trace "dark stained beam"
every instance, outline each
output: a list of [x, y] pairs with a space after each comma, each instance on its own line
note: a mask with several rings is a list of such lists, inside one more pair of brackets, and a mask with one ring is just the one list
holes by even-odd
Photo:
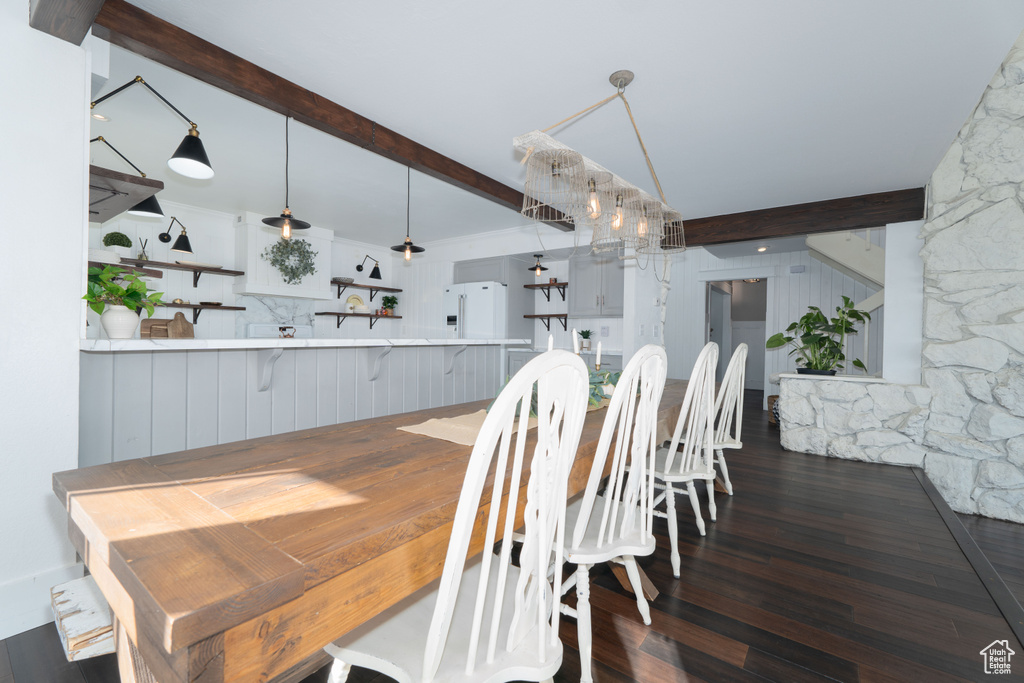
[[913, 188], [858, 196], [695, 219], [684, 220], [684, 233], [686, 246], [696, 246], [835, 231], [854, 230], [884, 226], [885, 224], [922, 219], [924, 215], [925, 188]]
[[[96, 19], [93, 31], [98, 37], [278, 113], [289, 116], [307, 125], [516, 211], [522, 208], [522, 193], [404, 136], [194, 35], [122, 0], [107, 0]], [[573, 228], [567, 224], [557, 224], [565, 231]]]
[[104, 0], [30, 0], [29, 19], [30, 26], [76, 45], [80, 46], [104, 3]]

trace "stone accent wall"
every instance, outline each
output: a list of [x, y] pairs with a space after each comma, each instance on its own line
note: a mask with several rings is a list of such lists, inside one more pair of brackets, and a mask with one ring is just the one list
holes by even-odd
[[849, 459], [922, 467], [928, 450], [923, 444], [931, 393], [926, 387], [883, 383], [866, 383], [837, 380], [787, 379], [781, 381], [779, 405], [782, 446], [788, 450]]
[[779, 403], [784, 448], [845, 458], [921, 466], [954, 510], [1024, 523], [1024, 37], [1023, 33], [930, 179], [926, 221], [922, 229], [925, 288], [921, 386], [846, 383], [835, 381], [783, 380]]

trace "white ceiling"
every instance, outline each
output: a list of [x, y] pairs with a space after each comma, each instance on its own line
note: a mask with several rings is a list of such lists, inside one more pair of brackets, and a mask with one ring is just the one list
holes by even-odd
[[[510, 138], [533, 129], [546, 127], [614, 92], [606, 79], [612, 71], [628, 67], [638, 75], [626, 92], [670, 204], [691, 218], [924, 185], [1024, 25], [1024, 4], [1018, 0], [868, 0], [826, 3], [819, 0], [628, 1], [624, 0], [523, 0], [513, 3], [487, 3], [470, 0], [355, 2], [308, 0], [299, 5], [268, 0], [131, 0], [135, 5], [513, 187], [522, 188], [523, 173]], [[402, 172], [370, 161], [358, 177], [370, 186], [380, 177], [390, 190], [345, 192], [345, 165], [357, 150], [331, 150], [320, 166], [299, 170], [299, 158], [326, 145], [294, 126], [292, 207], [298, 216], [345, 231], [369, 224], [366, 212], [403, 224]], [[621, 104], [615, 101], [552, 134], [652, 194], [655, 190]], [[249, 138], [238, 148], [231, 132], [211, 128], [223, 96], [174, 102], [197, 121], [219, 176], [240, 155], [249, 169], [280, 182], [281, 141]], [[523, 223], [513, 211], [475, 213], [419, 230], [413, 195], [413, 237], [426, 240]], [[262, 183], [248, 184], [250, 209], [276, 213], [280, 203]], [[314, 178], [329, 172], [341, 183], [330, 196], [303, 196], [298, 187], [314, 187]], [[376, 233], [362, 239], [394, 244]], [[425, 195], [444, 192], [443, 184], [435, 184]], [[356, 207], [372, 197], [373, 208]], [[251, 117], [278, 118], [265, 112]]]

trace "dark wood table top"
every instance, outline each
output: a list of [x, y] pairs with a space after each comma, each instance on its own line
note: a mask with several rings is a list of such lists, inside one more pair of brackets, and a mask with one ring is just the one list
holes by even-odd
[[[453, 417], [484, 408], [487, 400], [293, 432], [54, 474], [53, 489], [68, 510], [70, 536], [117, 616], [156, 676], [162, 682], [266, 680], [289, 672], [327, 643], [440, 576], [470, 447], [397, 430], [433, 418]], [[583, 490], [606, 410], [588, 413], [570, 483], [571, 494]], [[686, 382], [668, 381], [662, 403], [663, 416], [673, 427]]]

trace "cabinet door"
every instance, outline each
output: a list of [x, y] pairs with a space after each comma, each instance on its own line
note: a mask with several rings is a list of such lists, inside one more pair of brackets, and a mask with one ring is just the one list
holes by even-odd
[[496, 281], [507, 285], [509, 261], [508, 257], [493, 257], [463, 261], [454, 263], [453, 274], [453, 284], [477, 282]]
[[576, 257], [569, 260], [569, 285], [567, 289], [568, 299], [568, 317], [597, 317], [601, 315], [600, 297], [601, 293], [601, 264], [595, 259], [587, 257]]
[[608, 317], [621, 317], [624, 312], [624, 261], [613, 256], [602, 260], [602, 275], [601, 294], [602, 298], [601, 315]]

